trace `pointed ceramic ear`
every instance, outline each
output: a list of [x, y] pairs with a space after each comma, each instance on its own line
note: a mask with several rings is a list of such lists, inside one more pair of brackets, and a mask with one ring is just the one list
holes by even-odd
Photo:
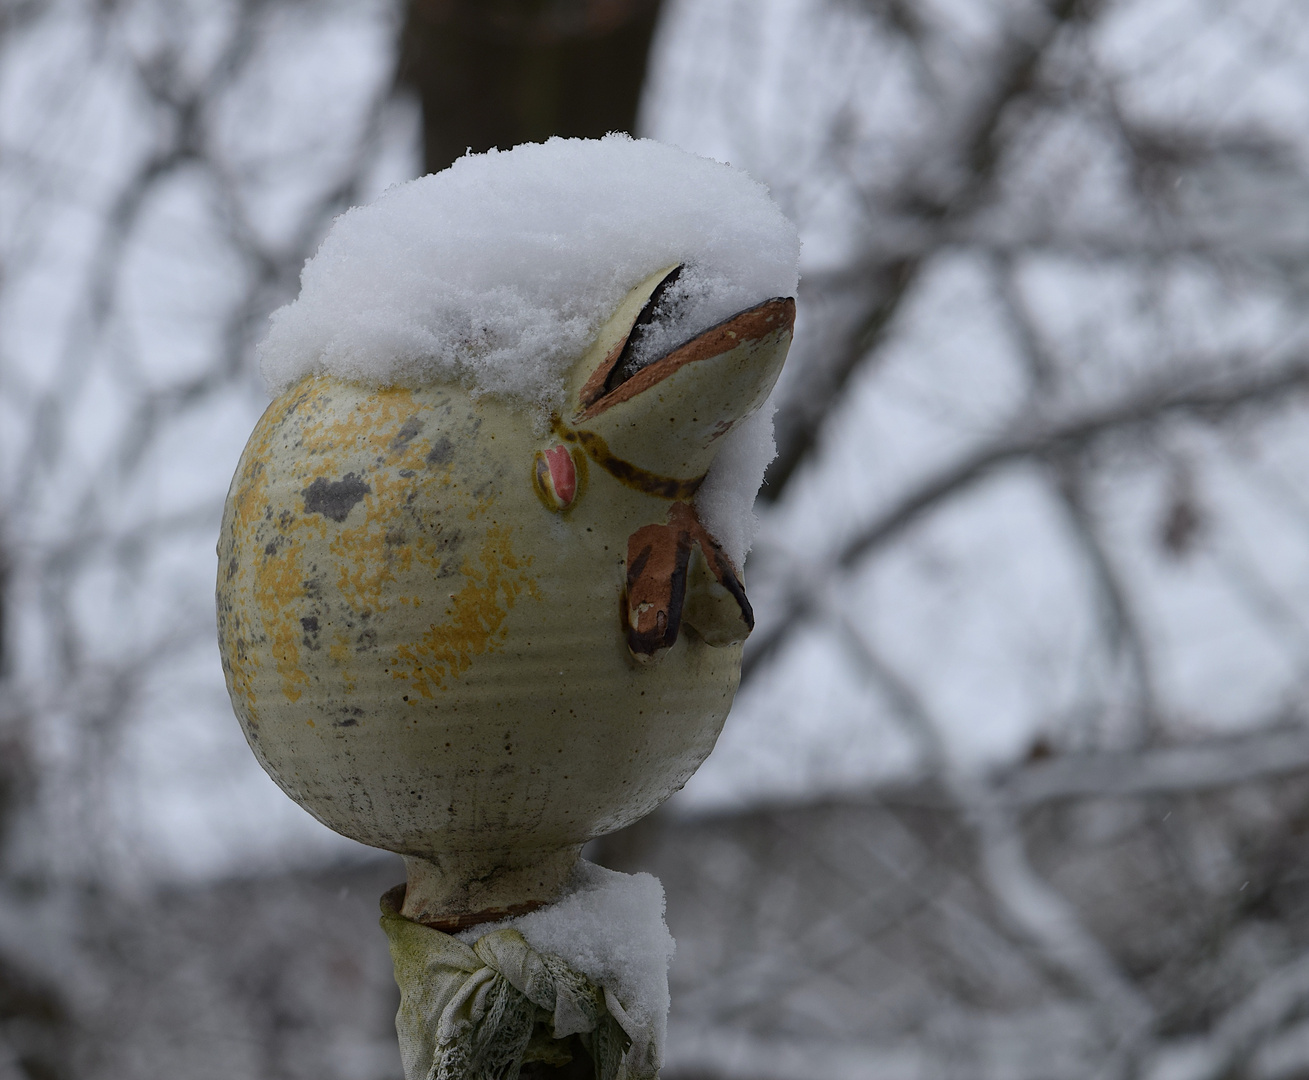
[[717, 451], [716, 440], [762, 405], [778, 377], [791, 340], [796, 306], [792, 298], [774, 298], [733, 316], [647, 366], [579, 410], [571, 424], [588, 455], [616, 476], [623, 467], [635, 466], [643, 475], [694, 487], [709, 468]]

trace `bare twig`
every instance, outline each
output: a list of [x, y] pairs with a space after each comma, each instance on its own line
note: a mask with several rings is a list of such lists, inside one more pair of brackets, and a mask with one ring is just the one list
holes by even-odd
[[[830, 570], [849, 571], [873, 551], [881, 548], [947, 500], [1005, 467], [1027, 460], [1043, 461], [1079, 455], [1104, 437], [1137, 431], [1171, 417], [1191, 417], [1215, 422], [1234, 412], [1256, 406], [1274, 406], [1285, 401], [1288, 395], [1309, 386], [1309, 361], [1295, 360], [1270, 369], [1183, 386], [1165, 384], [1139, 389], [1109, 404], [1052, 421], [1031, 421], [980, 446], [964, 459], [923, 480], [856, 533], [829, 562]], [[779, 617], [752, 640], [743, 665], [743, 678], [748, 678], [780, 649], [801, 621], [811, 613], [811, 605], [803, 595], [790, 595]], [[823, 571], [814, 567], [812, 577], [822, 577]]]

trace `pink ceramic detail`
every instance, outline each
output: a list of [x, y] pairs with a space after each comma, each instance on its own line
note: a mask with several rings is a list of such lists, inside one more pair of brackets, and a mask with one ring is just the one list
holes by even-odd
[[544, 451], [555, 495], [562, 507], [570, 506], [576, 497], [577, 485], [576, 468], [569, 449], [561, 444]]

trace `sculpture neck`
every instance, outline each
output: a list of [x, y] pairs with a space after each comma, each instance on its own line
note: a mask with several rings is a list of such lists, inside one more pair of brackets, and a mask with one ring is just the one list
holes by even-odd
[[527, 912], [558, 899], [580, 857], [581, 845], [551, 851], [507, 852], [494, 857], [484, 852], [443, 854], [429, 859], [406, 855], [407, 885], [400, 915], [450, 934], [483, 922], [492, 922]]

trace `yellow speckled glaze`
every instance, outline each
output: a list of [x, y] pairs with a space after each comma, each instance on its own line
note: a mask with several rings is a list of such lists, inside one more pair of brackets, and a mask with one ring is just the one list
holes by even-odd
[[[583, 842], [642, 817], [685, 782], [713, 747], [738, 683], [740, 644], [712, 647], [689, 626], [657, 661], [639, 664], [627, 650], [621, 613], [628, 537], [640, 526], [665, 520], [670, 501], [623, 482], [581, 454], [577, 497], [562, 513], [543, 500], [532, 479], [539, 453], [562, 440], [556, 432], [534, 433], [528, 419], [509, 404], [452, 386], [381, 390], [314, 375], [278, 396], [255, 427], [232, 482], [220, 536], [217, 598], [220, 647], [231, 699], [253, 751], [280, 786], [324, 824], [361, 842], [411, 856], [411, 877], [431, 879], [414, 901], [427, 918], [545, 899], [561, 882]], [[757, 404], [775, 380], [789, 336], [756, 362], [756, 376], [728, 423]], [[718, 386], [714, 360], [681, 369], [678, 395], [693, 377]], [[658, 434], [665, 458], [670, 422], [661, 414]], [[572, 415], [556, 426], [573, 433]]]

